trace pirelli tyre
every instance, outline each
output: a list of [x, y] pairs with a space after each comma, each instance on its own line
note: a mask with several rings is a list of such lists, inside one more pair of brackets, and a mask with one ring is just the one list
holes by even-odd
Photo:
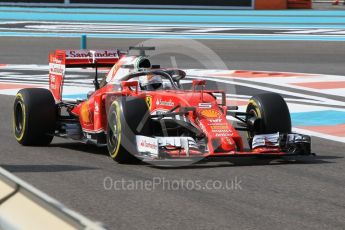
[[50, 91], [46, 89], [36, 88], [21, 89], [16, 95], [14, 103], [13, 112], [13, 128], [15, 137], [17, 141], [21, 144], [26, 146], [43, 145], [47, 145], [51, 143], [54, 134], [56, 122], [56, 118], [57, 110], [54, 98]]
[[108, 111], [108, 116], [107, 146], [111, 158], [117, 162], [123, 164], [135, 164], [141, 161], [136, 157], [138, 153], [136, 142], [136, 135], [150, 135], [149, 120], [149, 111], [146, 103], [144, 99], [132, 97], [120, 97], [112, 102]]
[[291, 119], [289, 110], [287, 105], [284, 99], [279, 94], [273, 93], [264, 93], [252, 97], [249, 101], [246, 112], [250, 114], [259, 119], [258, 123], [248, 131], [248, 140], [250, 147], [251, 145], [253, 136], [259, 134], [267, 134], [280, 132], [281, 133], [291, 133]]

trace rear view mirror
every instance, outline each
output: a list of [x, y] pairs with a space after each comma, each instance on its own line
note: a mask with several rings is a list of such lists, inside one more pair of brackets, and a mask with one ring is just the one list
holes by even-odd
[[206, 85], [206, 81], [204, 80], [193, 80], [192, 83], [193, 87], [198, 86], [205, 86]]
[[132, 90], [131, 87], [135, 87], [135, 90], [137, 93], [138, 89], [138, 81], [122, 81], [121, 84], [123, 90], [129, 89], [127, 90]]

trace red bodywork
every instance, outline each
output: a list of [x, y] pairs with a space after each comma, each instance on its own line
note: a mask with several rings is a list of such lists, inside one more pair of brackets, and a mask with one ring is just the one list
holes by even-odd
[[[72, 108], [70, 112], [79, 118], [80, 124], [84, 133], [89, 134], [102, 133], [107, 133], [107, 121], [106, 104], [109, 97], [112, 100], [119, 96], [132, 96], [142, 98], [147, 102], [151, 114], [155, 114], [157, 111], [161, 112], [168, 111], [178, 105], [182, 107], [194, 107], [195, 111], [189, 112], [188, 117], [189, 121], [201, 130], [206, 136], [208, 141], [207, 146], [208, 151], [201, 154], [204, 156], [220, 156], [249, 155], [253, 156], [260, 155], [287, 155], [278, 147], [266, 147], [260, 148], [250, 151], [245, 151], [243, 142], [241, 137], [230, 122], [226, 119], [227, 108], [225, 104], [225, 93], [222, 91], [217, 91], [203, 90], [204, 82], [200, 81], [194, 81], [193, 88], [189, 90], [174, 90], [142, 91], [135, 89], [128, 84], [123, 84], [120, 89], [116, 88], [114, 82], [118, 81], [121, 82], [121, 78], [129, 73], [130, 70], [122, 67], [126, 65], [134, 64], [142, 57], [132, 56], [127, 56], [117, 50], [96, 51], [94, 56], [89, 51], [77, 50], [57, 50], [49, 55], [50, 68], [49, 81], [49, 87], [54, 96], [56, 102], [62, 102], [62, 97], [63, 83], [65, 75], [65, 68], [82, 67], [94, 67], [96, 63], [99, 66], [111, 68], [106, 77], [108, 84], [97, 90], [86, 100], [78, 103]], [[223, 95], [222, 102], [217, 101], [214, 93]], [[200, 152], [196, 151], [195, 154], [200, 156]], [[174, 156], [174, 151], [171, 151], [170, 155]], [[184, 156], [179, 153], [178, 156]]]

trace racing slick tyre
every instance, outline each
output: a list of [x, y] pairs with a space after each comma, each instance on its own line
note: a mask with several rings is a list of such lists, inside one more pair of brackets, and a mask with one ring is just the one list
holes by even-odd
[[259, 125], [249, 131], [248, 132], [248, 141], [251, 148], [253, 136], [259, 134], [268, 134], [280, 132], [281, 133], [291, 133], [291, 119], [289, 110], [287, 105], [285, 101], [279, 94], [273, 93], [264, 93], [252, 97], [249, 101], [246, 112], [255, 116], [260, 119]]
[[54, 136], [55, 127], [56, 123], [56, 116], [57, 110], [54, 98], [50, 91], [46, 89], [36, 88], [26, 88], [28, 89], [23, 89], [18, 92], [15, 98], [14, 104], [13, 121], [13, 128], [15, 137], [17, 141], [21, 144], [25, 146], [33, 146], [37, 145], [44, 146], [50, 144]]
[[108, 117], [108, 122], [107, 145], [109, 153], [112, 159], [121, 164], [136, 164], [140, 162], [140, 160], [134, 156], [138, 154], [136, 142], [136, 135], [150, 135], [149, 118], [150, 114], [146, 103], [143, 99], [132, 97], [121, 97], [113, 101], [109, 108]]

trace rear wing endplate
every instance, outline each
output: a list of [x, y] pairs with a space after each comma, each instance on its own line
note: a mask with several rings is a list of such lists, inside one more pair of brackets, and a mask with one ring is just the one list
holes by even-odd
[[62, 90], [65, 73], [66, 68], [86, 68], [107, 67], [111, 68], [120, 58], [123, 53], [116, 49], [109, 50], [57, 50], [49, 54], [49, 88], [57, 102], [60, 102], [62, 98]]

